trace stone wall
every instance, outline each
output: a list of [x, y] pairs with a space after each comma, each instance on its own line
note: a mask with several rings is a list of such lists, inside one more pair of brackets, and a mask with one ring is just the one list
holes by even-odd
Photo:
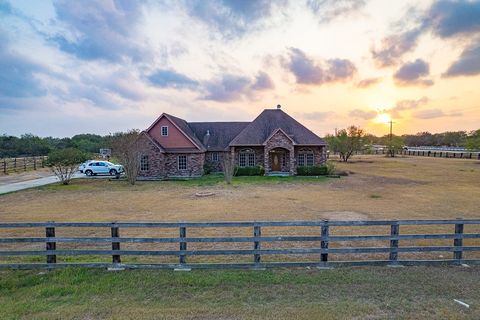
[[295, 146], [295, 161], [297, 161], [299, 152], [302, 150], [313, 152], [314, 156], [314, 165], [322, 165], [326, 163], [327, 159], [326, 151], [326, 147], [318, 146]]
[[[198, 177], [203, 175], [203, 167], [205, 160], [205, 153], [170, 153], [165, 155], [165, 177]], [[178, 170], [178, 156], [185, 155], [187, 158], [187, 170]]]
[[249, 149], [253, 150], [253, 151], [255, 155], [255, 166], [259, 166], [264, 167], [264, 148], [262, 147], [255, 146], [249, 147], [251, 146], [247, 146], [243, 147], [236, 147], [234, 148], [235, 156], [235, 166], [239, 166], [239, 155], [242, 150]]
[[270, 150], [277, 148], [281, 148], [286, 150], [288, 158], [286, 160], [288, 163], [287, 168], [288, 166], [290, 175], [296, 175], [296, 167], [295, 162], [296, 164], [294, 153], [294, 148], [293, 143], [289, 137], [282, 131], [279, 130], [266, 142], [264, 156], [264, 163], [265, 171], [267, 174], [272, 171], [271, 168]]
[[140, 142], [142, 146], [142, 151], [143, 149], [142, 155], [148, 156], [148, 170], [139, 170], [139, 178], [150, 179], [160, 179], [164, 178], [165, 174], [164, 167], [165, 157], [163, 153], [161, 153], [157, 146], [154, 145], [146, 136], [142, 135], [140, 138]]
[[212, 168], [212, 172], [223, 172], [223, 163], [225, 155], [226, 152], [218, 151], [220, 152], [216, 152], [218, 154], [218, 161], [213, 161], [212, 158], [212, 154], [215, 153], [215, 152], [206, 152], [205, 159], [205, 164], [207, 164]]

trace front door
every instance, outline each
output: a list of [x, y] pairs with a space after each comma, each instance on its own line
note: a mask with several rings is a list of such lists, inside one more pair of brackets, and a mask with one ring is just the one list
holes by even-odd
[[271, 170], [274, 171], [281, 171], [280, 154], [275, 152], [274, 154], [273, 152], [272, 159]]

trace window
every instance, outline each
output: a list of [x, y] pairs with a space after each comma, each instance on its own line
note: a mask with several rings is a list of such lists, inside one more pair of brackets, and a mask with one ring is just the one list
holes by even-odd
[[306, 156], [306, 165], [309, 166], [313, 166], [314, 164], [314, 157], [313, 153], [307, 153]]
[[239, 156], [239, 166], [242, 167], [254, 167], [255, 165], [255, 154], [253, 150], [251, 149], [243, 149], [245, 150], [241, 150]]
[[143, 171], [148, 171], [149, 169], [149, 162], [148, 155], [144, 155], [141, 157], [140, 166], [140, 170]]
[[305, 154], [301, 153], [303, 154], [298, 154], [298, 166], [305, 166]]
[[281, 158], [282, 166], [285, 167], [286, 167], [286, 155], [287, 154], [283, 153]]
[[168, 126], [162, 126], [161, 129], [161, 136], [168, 136]]
[[186, 170], [187, 168], [187, 156], [185, 155], [179, 155], [178, 158], [178, 169], [181, 170]]
[[309, 149], [305, 149], [307, 150], [300, 150], [298, 154], [298, 158], [297, 162], [298, 166], [314, 166], [314, 156], [313, 152]]
[[214, 162], [218, 162], [219, 158], [218, 156], [218, 152], [213, 152], [211, 155], [211, 161]]

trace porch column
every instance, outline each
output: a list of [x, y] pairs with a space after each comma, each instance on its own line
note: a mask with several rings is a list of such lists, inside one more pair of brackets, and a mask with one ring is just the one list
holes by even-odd
[[270, 149], [267, 149], [265, 146], [264, 148], [264, 164], [265, 174], [263, 175], [267, 175], [271, 170], [270, 165], [270, 160], [269, 153]]
[[294, 147], [293, 147], [289, 149], [289, 153], [290, 169], [289, 171], [290, 175], [295, 175], [297, 174], [296, 165]]

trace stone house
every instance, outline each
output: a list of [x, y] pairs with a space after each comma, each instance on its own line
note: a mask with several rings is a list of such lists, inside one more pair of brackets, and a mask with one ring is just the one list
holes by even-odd
[[237, 167], [247, 167], [260, 166], [265, 169], [265, 175], [295, 175], [299, 166], [323, 165], [326, 160], [326, 142], [286, 113], [278, 105], [276, 109], [266, 109], [255, 119], [251, 122], [189, 122], [171, 115], [164, 113], [157, 118], [149, 128], [141, 132], [141, 140], [144, 152], [141, 158], [140, 178], [147, 179], [159, 179], [181, 177], [197, 177], [203, 175], [205, 166], [216, 172], [222, 172], [225, 154], [231, 153]]

